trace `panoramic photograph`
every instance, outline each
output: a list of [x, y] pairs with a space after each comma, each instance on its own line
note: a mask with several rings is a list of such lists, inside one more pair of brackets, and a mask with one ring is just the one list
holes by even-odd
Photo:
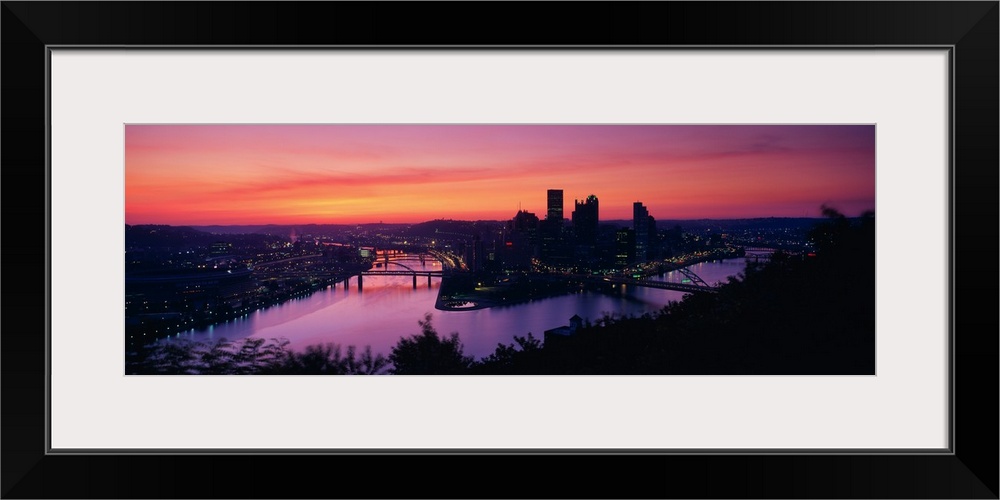
[[124, 128], [124, 365], [125, 375], [875, 375], [876, 366], [876, 125], [443, 125], [127, 124]]

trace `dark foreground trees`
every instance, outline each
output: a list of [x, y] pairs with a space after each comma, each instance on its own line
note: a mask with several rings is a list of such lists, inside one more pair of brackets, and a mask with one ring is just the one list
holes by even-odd
[[461, 374], [466, 372], [473, 362], [473, 358], [462, 355], [462, 346], [457, 333], [453, 333], [447, 338], [441, 338], [433, 328], [430, 314], [426, 314], [424, 319], [418, 322], [421, 328], [421, 333], [407, 338], [402, 338], [393, 349], [389, 359], [393, 366], [392, 372], [396, 374], [415, 375], [438, 374]]
[[303, 352], [294, 352], [287, 348], [289, 341], [282, 339], [247, 338], [235, 341], [223, 339], [213, 342], [197, 342], [180, 339], [165, 341], [128, 352], [126, 358], [126, 374], [169, 374], [218, 375], [269, 374], [340, 375], [382, 374], [388, 371], [388, 361], [380, 354], [373, 354], [369, 345], [359, 354], [354, 346], [349, 346], [345, 352], [339, 345], [332, 343], [308, 346]]

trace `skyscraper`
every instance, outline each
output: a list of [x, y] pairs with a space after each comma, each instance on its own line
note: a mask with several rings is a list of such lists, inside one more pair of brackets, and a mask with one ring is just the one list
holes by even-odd
[[635, 231], [626, 228], [617, 230], [616, 236], [615, 255], [614, 264], [620, 267], [625, 267], [632, 263], [634, 259], [635, 239]]
[[538, 244], [538, 234], [539, 220], [537, 216], [530, 212], [520, 210], [508, 224], [508, 237], [504, 247], [504, 267], [511, 270], [530, 269], [532, 257], [536, 256]]
[[660, 252], [660, 245], [658, 232], [657, 230], [655, 218], [650, 214], [647, 218], [648, 231], [647, 250], [647, 260], [655, 260], [659, 258]]
[[649, 213], [647, 208], [640, 202], [634, 202], [633, 209], [633, 230], [635, 234], [635, 261], [639, 263], [646, 262], [648, 257], [649, 237]]
[[592, 194], [583, 201], [575, 200], [575, 209], [572, 214], [572, 222], [578, 244], [592, 247], [596, 244], [598, 223], [599, 218], [598, 201], [597, 197]]
[[560, 225], [563, 220], [563, 190], [559, 189], [549, 189], [547, 192], [547, 219], [557, 221]]
[[545, 220], [539, 223], [539, 232], [541, 248], [541, 260], [551, 265], [565, 265], [570, 258], [563, 232], [563, 190], [551, 189], [547, 191], [547, 214]]
[[534, 234], [537, 229], [539, 222], [538, 217], [533, 213], [527, 211], [519, 210], [512, 220], [507, 224], [510, 231], [526, 232]]

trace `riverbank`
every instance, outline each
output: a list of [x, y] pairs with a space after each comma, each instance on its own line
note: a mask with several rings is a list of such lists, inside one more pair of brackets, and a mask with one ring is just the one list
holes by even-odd
[[[172, 303], [162, 312], [130, 315], [125, 317], [126, 348], [134, 348], [146, 344], [153, 343], [181, 332], [198, 331], [222, 325], [257, 312], [280, 306], [291, 301], [305, 299], [317, 292], [339, 284], [347, 279], [371, 268], [372, 261], [353, 264], [343, 264], [336, 269], [333, 276], [322, 277], [322, 270], [317, 270], [314, 276], [287, 276], [280, 273], [255, 269], [252, 275], [254, 292], [233, 305], [225, 300], [217, 297], [202, 300], [211, 306], [202, 305], [196, 310], [191, 303], [179, 300]], [[291, 261], [303, 259], [299, 257], [285, 260]]]
[[486, 283], [471, 275], [454, 275], [444, 278], [435, 303], [435, 309], [446, 311], [468, 311], [500, 306], [514, 305], [539, 299], [563, 295], [585, 289], [584, 284], [572, 278], [561, 275], [533, 274], [521, 274], [507, 277], [498, 282]]
[[[501, 306], [515, 305], [535, 300], [569, 294], [586, 290], [609, 294], [620, 293], [620, 288], [610, 284], [584, 280], [565, 274], [526, 273], [507, 277], [500, 281], [482, 281], [488, 279], [468, 274], [453, 274], [443, 279], [435, 305], [436, 309], [446, 311], [469, 311]], [[745, 257], [741, 248], [711, 250], [701, 255], [686, 256], [676, 262], [660, 262], [650, 263], [635, 270], [633, 277], [662, 276], [669, 272], [706, 262], [720, 261]]]

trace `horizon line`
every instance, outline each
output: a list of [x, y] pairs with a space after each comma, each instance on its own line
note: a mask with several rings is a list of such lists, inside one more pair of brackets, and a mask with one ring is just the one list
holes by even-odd
[[[461, 219], [439, 218], [437, 219], [430, 219], [418, 222], [390, 222], [380, 221], [358, 222], [315, 222], [293, 223], [236, 223], [228, 224], [224, 223], [206, 224], [150, 223], [124, 223], [128, 226], [165, 226], [176, 227], [193, 226], [202, 227], [221, 226], [236, 227], [259, 226], [303, 226], [320, 225], [343, 226], [374, 225], [414, 225], [432, 222], [506, 222], [512, 219]], [[826, 216], [759, 216], [757, 217], [739, 217], [717, 218], [708, 217], [694, 218], [683, 218], [675, 219], [671, 218], [657, 219], [656, 222], [675, 221], [726, 221], [772, 219], [826, 219]], [[597, 222], [612, 222], [631, 221], [630, 217], [620, 219], [602, 219]], [[864, 215], [844, 215], [848, 218], [859, 218]], [[571, 221], [571, 218], [564, 218], [563, 221]], [[540, 222], [546, 219], [539, 217]]]

